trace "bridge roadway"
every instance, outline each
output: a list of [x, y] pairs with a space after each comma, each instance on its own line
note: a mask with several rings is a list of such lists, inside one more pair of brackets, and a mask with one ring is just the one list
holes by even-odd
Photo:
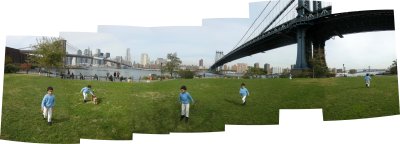
[[[359, 11], [340, 13], [332, 14], [314, 13], [303, 17], [299, 17], [282, 24], [270, 30], [265, 32], [242, 45], [227, 54], [211, 66], [210, 69], [213, 70], [224, 64], [243, 57], [285, 46], [298, 43], [297, 38], [299, 28], [304, 28], [306, 31], [306, 38], [309, 41], [313, 41], [314, 49], [320, 47], [324, 49], [325, 45], [325, 41], [330, 39], [331, 37], [336, 36], [343, 38], [343, 35], [357, 33], [379, 31], [394, 30], [394, 14], [393, 10], [369, 10], [367, 11]], [[298, 58], [299, 60], [299, 53]]]
[[[120, 65], [124, 65], [130, 67], [132, 67], [132, 65], [122, 63], [114, 60], [103, 58], [91, 56], [82, 55], [70, 54], [66, 54], [66, 57], [74, 57], [93, 59], [102, 60], [106, 62], [106, 61], [110, 62], [115, 63], [119, 66], [117, 67], [120, 67]], [[21, 53], [31, 53], [35, 50], [20, 50]]]

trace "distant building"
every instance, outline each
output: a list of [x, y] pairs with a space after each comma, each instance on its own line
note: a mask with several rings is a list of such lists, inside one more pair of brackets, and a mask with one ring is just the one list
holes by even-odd
[[236, 72], [239, 73], [245, 73], [246, 72], [248, 68], [246, 63], [239, 63], [237, 64], [237, 68]]
[[225, 71], [229, 70], [228, 66], [226, 65], [227, 64], [223, 65], [223, 70]]
[[105, 58], [110, 58], [111, 57], [110, 53], [106, 53]]
[[12, 61], [11, 62], [15, 64], [18, 64], [25, 63], [26, 58], [27, 60], [27, 55], [23, 53], [21, 53], [21, 51], [17, 49], [9, 47], [6, 47], [6, 51], [5, 55], [7, 59], [7, 57], [11, 58]]
[[280, 67], [272, 67], [272, 74], [281, 74], [282, 72], [282, 68]]
[[199, 62], [199, 66], [201, 67], [205, 66], [203, 64], [203, 59], [200, 59]]
[[130, 64], [132, 63], [131, 57], [130, 48], [127, 48], [126, 53], [125, 61]]
[[141, 63], [145, 68], [145, 66], [150, 64], [150, 59], [147, 53], [142, 53], [141, 56]]
[[237, 72], [237, 65], [235, 64], [231, 66], [231, 70]]
[[266, 73], [267, 74], [271, 74], [270, 64], [266, 63], [264, 65], [264, 70]]
[[260, 67], [258, 62], [254, 64], [254, 68], [260, 68]]

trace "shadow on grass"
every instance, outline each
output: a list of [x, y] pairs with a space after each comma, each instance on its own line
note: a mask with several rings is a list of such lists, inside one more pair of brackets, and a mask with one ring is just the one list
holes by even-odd
[[242, 103], [240, 102], [234, 101], [236, 100], [227, 99], [225, 98], [224, 100], [229, 103], [236, 105], [242, 105]]
[[64, 117], [60, 118], [53, 118], [52, 122], [55, 123], [62, 123], [68, 121], [69, 121], [69, 117]]

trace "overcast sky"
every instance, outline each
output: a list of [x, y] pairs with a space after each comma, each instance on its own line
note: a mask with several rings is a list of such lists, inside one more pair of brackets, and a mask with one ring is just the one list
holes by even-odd
[[[115, 25], [98, 25], [96, 32], [60, 32], [59, 36], [65, 38], [74, 48], [68, 49], [70, 53], [76, 53], [76, 48], [80, 49], [91, 48], [92, 50], [99, 49], [103, 52], [110, 52], [112, 57], [119, 56], [125, 57], [127, 48], [130, 48], [132, 59], [139, 63], [141, 53], [148, 53], [152, 61], [158, 58], [165, 58], [167, 53], [177, 52], [179, 57], [183, 60], [183, 64], [198, 65], [199, 59], [204, 59], [205, 65], [209, 66], [215, 61], [215, 51], [223, 51], [225, 55], [230, 52], [265, 5], [267, 2], [253, 2], [251, 3], [242, 3], [241, 9], [241, 14], [223, 17], [209, 18], [203, 18], [201, 22], [198, 26], [183, 26], [179, 25], [175, 26], [137, 26]], [[345, 35], [342, 39], [337, 37], [326, 42], [326, 59], [329, 68], [341, 68], [344, 63], [347, 68], [361, 69], [370, 67], [373, 68], [386, 68], [396, 59], [395, 38], [394, 31], [387, 31], [383, 32], [374, 32]], [[296, 44], [284, 47], [242, 58], [229, 63], [231, 65], [242, 62], [252, 65], [258, 61], [261, 65], [268, 63], [273, 66], [284, 67], [289, 67], [296, 62]], [[7, 46], [19, 48], [28, 46], [35, 43], [37, 37], [28, 36], [7, 36], [6, 41]], [[344, 11], [340, 7], [348, 7], [348, 5], [333, 2], [333, 10], [335, 13]], [[184, 7], [182, 13], [186, 13], [197, 6], [193, 4], [184, 3], [178, 8]], [[150, 14], [148, 18], [152, 19], [158, 14]], [[130, 17], [125, 14], [125, 18], [134, 20], [136, 17]], [[229, 6], [229, 4], [220, 6], [221, 10]], [[354, 8], [349, 10], [361, 10], [364, 8]]]

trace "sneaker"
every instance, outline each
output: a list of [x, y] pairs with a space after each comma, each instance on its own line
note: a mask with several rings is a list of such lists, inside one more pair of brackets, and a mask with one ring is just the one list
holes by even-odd
[[188, 123], [189, 117], [186, 117], [185, 122]]
[[185, 116], [183, 115], [181, 115], [180, 120], [181, 122]]
[[52, 124], [52, 122], [48, 122], [48, 125], [51, 126]]

